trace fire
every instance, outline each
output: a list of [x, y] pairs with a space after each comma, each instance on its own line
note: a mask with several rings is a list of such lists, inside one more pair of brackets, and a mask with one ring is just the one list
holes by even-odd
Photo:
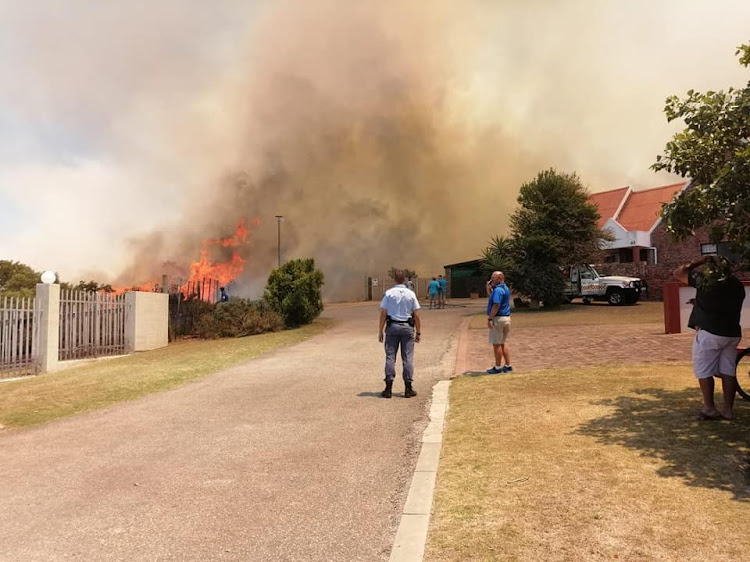
[[[239, 254], [237, 249], [247, 243], [249, 232], [245, 225], [244, 216], [237, 226], [233, 236], [225, 238], [203, 240], [200, 255], [200, 260], [190, 265], [191, 274], [189, 282], [199, 282], [205, 279], [218, 280], [221, 285], [225, 285], [234, 280], [242, 273], [246, 262]], [[210, 250], [211, 246], [220, 246], [226, 248], [235, 248], [228, 262], [213, 262], [210, 257]], [[253, 225], [258, 225], [260, 221], [256, 218]]]
[[[239, 253], [239, 249], [248, 243], [250, 231], [243, 216], [239, 222], [232, 236], [214, 239], [210, 238], [203, 240], [199, 260], [190, 264], [190, 277], [185, 281], [181, 278], [175, 287], [186, 297], [197, 296], [202, 299], [213, 301], [218, 297], [219, 286], [224, 286], [238, 278], [244, 269], [247, 260], [243, 259]], [[151, 281], [140, 285], [112, 287], [113, 293], [118, 294], [133, 290], [149, 292], [162, 291], [162, 281]], [[227, 261], [213, 261], [211, 249], [215, 247], [232, 248], [232, 255]], [[260, 226], [260, 218], [254, 218], [251, 226]], [[167, 289], [171, 292], [172, 283], [170, 281]]]
[[111, 286], [111, 291], [102, 290], [99, 292], [105, 292], [116, 295], [120, 295], [124, 293], [132, 291], [151, 292], [160, 292], [160, 283], [155, 281], [148, 281], [150, 282], [135, 285], [121, 286]]

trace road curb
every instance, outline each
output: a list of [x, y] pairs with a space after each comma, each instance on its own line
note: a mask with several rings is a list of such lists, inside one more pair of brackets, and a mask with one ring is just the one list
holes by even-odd
[[431, 512], [434, 491], [442, 442], [442, 433], [446, 412], [448, 408], [448, 392], [451, 380], [439, 381], [433, 388], [432, 403], [430, 410], [430, 421], [423, 434], [421, 449], [391, 553], [389, 562], [419, 562], [423, 560]]
[[446, 413], [449, 408], [449, 391], [451, 379], [465, 371], [466, 337], [469, 321], [468, 317], [462, 321], [460, 328], [453, 375], [447, 380], [440, 381], [434, 386], [430, 408], [428, 425], [422, 435], [420, 452], [390, 556], [389, 562], [422, 562], [424, 556], [442, 444], [442, 437]]

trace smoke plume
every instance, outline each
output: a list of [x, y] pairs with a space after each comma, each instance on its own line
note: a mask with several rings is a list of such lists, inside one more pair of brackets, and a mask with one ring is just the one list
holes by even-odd
[[[221, 2], [208, 20], [198, 6], [174, 2], [129, 6], [124, 12], [80, 1], [81, 24], [67, 30], [48, 13], [11, 13], [19, 30], [33, 22], [39, 34], [26, 45], [32, 70], [22, 81], [37, 85], [39, 100], [2, 85], [0, 92], [26, 120], [53, 124], [47, 134], [65, 137], [67, 154], [55, 154], [54, 165], [25, 162], [0, 175], [0, 186], [23, 182], [34, 197], [65, 188], [79, 192], [76, 206], [63, 197], [46, 211], [52, 216], [68, 209], [69, 240], [97, 238], [69, 255], [65, 267], [76, 272], [113, 272], [122, 284], [157, 279], [163, 274], [186, 275], [189, 262], [197, 260], [204, 239], [231, 236], [241, 218], [257, 219], [241, 252], [247, 264], [236, 291], [256, 296], [277, 259], [277, 215], [281, 215], [281, 257], [314, 257], [326, 274], [328, 298], [359, 298], [364, 274], [385, 272], [391, 264], [415, 269], [423, 276], [433, 276], [442, 264], [475, 258], [492, 235], [505, 233], [519, 185], [547, 167], [578, 172], [594, 192], [629, 184], [647, 187], [672, 178], [657, 177], [647, 169], [672, 132], [661, 112], [665, 96], [691, 88], [722, 87], [743, 82], [732, 49], [745, 39], [740, 14], [750, 15], [743, 3], [727, 3], [716, 30], [705, 34], [707, 20], [720, 20], [709, 2], [631, 2], [623, 5], [583, 2], [318, 2], [274, 2], [248, 7]], [[39, 241], [27, 232], [14, 246], [21, 252]], [[218, 247], [216, 259], [227, 258]]]

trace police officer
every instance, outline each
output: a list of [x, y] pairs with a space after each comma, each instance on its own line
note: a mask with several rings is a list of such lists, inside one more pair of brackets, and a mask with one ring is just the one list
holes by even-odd
[[396, 375], [396, 355], [400, 346], [403, 366], [403, 377], [405, 384], [404, 397], [409, 398], [417, 395], [412, 386], [413, 376], [413, 360], [414, 344], [419, 342], [421, 337], [421, 322], [418, 311], [420, 307], [416, 294], [404, 285], [405, 275], [403, 270], [396, 270], [394, 274], [396, 285], [386, 292], [381, 302], [379, 324], [379, 342], [385, 341], [385, 351], [386, 355], [385, 368], [385, 388], [380, 395], [385, 398], [391, 398], [393, 381]]

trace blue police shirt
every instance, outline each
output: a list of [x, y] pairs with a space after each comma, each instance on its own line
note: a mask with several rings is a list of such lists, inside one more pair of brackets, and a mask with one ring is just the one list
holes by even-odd
[[498, 304], [500, 305], [496, 316], [510, 316], [511, 312], [510, 305], [510, 291], [508, 287], [505, 283], [498, 284], [500, 285], [495, 286], [489, 296], [487, 308], [487, 315], [489, 316], [494, 304]]

